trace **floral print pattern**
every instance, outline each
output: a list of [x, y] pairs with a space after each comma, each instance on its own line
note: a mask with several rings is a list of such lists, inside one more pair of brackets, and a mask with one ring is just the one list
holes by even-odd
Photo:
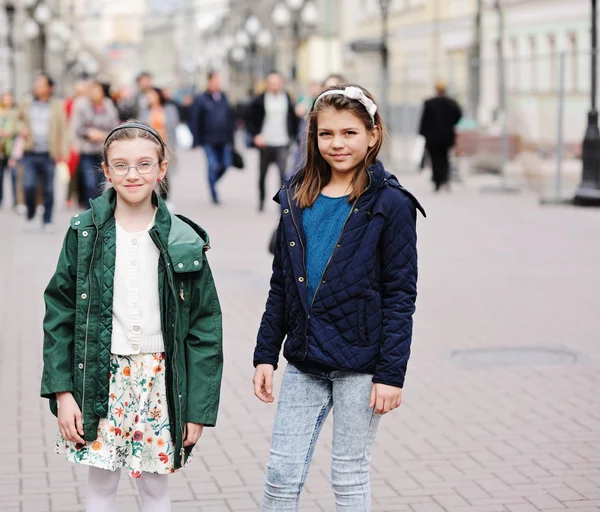
[[128, 356], [112, 355], [110, 365], [109, 406], [107, 417], [100, 420], [97, 440], [83, 444], [73, 443], [65, 440], [59, 432], [55, 448], [56, 453], [65, 454], [68, 461], [92, 466], [112, 471], [127, 467], [131, 478], [138, 478], [145, 472], [164, 474], [173, 473], [174, 444], [171, 438], [165, 383], [165, 353], [153, 353]]

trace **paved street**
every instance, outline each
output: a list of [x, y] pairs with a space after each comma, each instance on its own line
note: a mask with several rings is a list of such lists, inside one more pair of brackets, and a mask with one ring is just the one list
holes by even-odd
[[[506, 195], [480, 192], [481, 178], [468, 178], [450, 194], [434, 195], [426, 174], [402, 174], [399, 179], [419, 197], [429, 216], [418, 221], [420, 264], [419, 295], [411, 360], [402, 407], [383, 419], [373, 455], [372, 483], [374, 512], [517, 512], [600, 511], [600, 211], [538, 205], [536, 197], [528, 193]], [[275, 407], [260, 403], [252, 394], [252, 350], [268, 287], [271, 266], [266, 244], [278, 218], [275, 204], [262, 216], [256, 212], [256, 154], [248, 154], [245, 172], [230, 171], [221, 182], [223, 205], [217, 208], [209, 204], [202, 153], [184, 154], [179, 174], [173, 177], [173, 200], [178, 210], [205, 226], [211, 237], [210, 259], [224, 311], [225, 367], [218, 427], [206, 431], [195, 451], [196, 459], [186, 470], [171, 477], [175, 512], [258, 511]], [[45, 400], [38, 398], [41, 367], [43, 290], [53, 271], [70, 214], [57, 200], [56, 235], [22, 233], [22, 221], [5, 207], [0, 213], [2, 248], [0, 252], [0, 392], [3, 429], [0, 438], [0, 509], [4, 512], [84, 511], [87, 468], [70, 465], [52, 452], [57, 426]], [[334, 505], [328, 481], [331, 431], [329, 420], [319, 441], [300, 510], [333, 512]], [[119, 511], [136, 511], [137, 492], [131, 479], [123, 475], [119, 492]], [[270, 176], [273, 194], [277, 186], [274, 168]]]

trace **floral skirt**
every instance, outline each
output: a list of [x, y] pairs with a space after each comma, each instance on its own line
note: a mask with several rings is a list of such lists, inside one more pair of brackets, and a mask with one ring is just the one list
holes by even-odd
[[107, 417], [100, 420], [97, 440], [81, 444], [66, 441], [59, 431], [55, 448], [56, 453], [65, 454], [68, 461], [112, 471], [127, 467], [130, 477], [138, 478], [145, 472], [160, 474], [173, 473], [174, 445], [171, 437], [167, 403], [165, 379], [165, 353], [148, 353], [131, 356], [112, 355], [110, 365], [109, 406]]

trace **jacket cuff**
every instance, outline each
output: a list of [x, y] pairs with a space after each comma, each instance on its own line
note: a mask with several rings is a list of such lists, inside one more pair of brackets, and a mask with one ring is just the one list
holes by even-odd
[[73, 392], [73, 384], [72, 380], [68, 379], [61, 379], [42, 383], [41, 392], [41, 397], [43, 398], [52, 399], [56, 398], [56, 393], [67, 392]]
[[384, 378], [379, 378], [375, 376], [374, 376], [372, 380], [373, 384], [377, 383], [384, 384], [390, 386], [397, 387], [402, 389], [404, 385], [404, 379], [398, 380], [392, 380]]
[[372, 379], [372, 383], [378, 383], [387, 385], [395, 387], [403, 388], [405, 380], [407, 365], [403, 365], [403, 366], [397, 369], [397, 374], [395, 371], [393, 375], [388, 374], [384, 374], [376, 372]]
[[253, 363], [255, 369], [258, 365], [263, 364], [268, 364], [273, 366], [276, 371], [278, 367], [278, 360], [255, 359]]
[[208, 412], [197, 414], [188, 414], [185, 421], [187, 422], [199, 424], [205, 427], [212, 427], [216, 426], [217, 416], [216, 412], [212, 412], [208, 411]]

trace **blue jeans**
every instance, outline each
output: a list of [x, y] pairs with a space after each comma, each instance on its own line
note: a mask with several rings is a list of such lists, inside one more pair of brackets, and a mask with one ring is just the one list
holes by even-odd
[[371, 510], [370, 481], [369, 473], [372, 448], [380, 418], [368, 405], [372, 386], [372, 375], [343, 371], [307, 373], [301, 371], [292, 364], [288, 364], [283, 379], [273, 433], [264, 490], [263, 511], [298, 511], [300, 495], [308, 472], [315, 445], [322, 426], [329, 412], [333, 409], [333, 432], [331, 479], [337, 512], [367, 512]]
[[218, 203], [218, 197], [216, 189], [216, 183], [220, 180], [232, 163], [232, 146], [229, 144], [216, 144], [206, 143], [203, 145], [205, 152], [208, 165], [208, 176], [211, 195], [214, 203]]
[[39, 153], [27, 152], [23, 158], [24, 171], [23, 180], [23, 188], [27, 210], [27, 220], [34, 219], [36, 208], [36, 194], [38, 183], [41, 182], [43, 186], [43, 201], [44, 209], [43, 224], [51, 224], [54, 199], [54, 189], [55, 161], [50, 157], [49, 153]]
[[11, 188], [13, 200], [13, 206], [16, 206], [17, 202], [16, 185], [17, 174], [17, 170], [16, 166], [12, 167], [8, 167], [8, 159], [0, 159], [0, 205], [2, 204], [4, 195], [4, 172], [7, 168], [10, 173], [11, 184]]
[[82, 197], [81, 199], [83, 204], [89, 207], [89, 201], [96, 198], [101, 195], [103, 186], [105, 182], [105, 178], [101, 166], [103, 158], [103, 154], [87, 154], [81, 153], [80, 158], [79, 167], [82, 174], [82, 181], [83, 189], [80, 193]]

